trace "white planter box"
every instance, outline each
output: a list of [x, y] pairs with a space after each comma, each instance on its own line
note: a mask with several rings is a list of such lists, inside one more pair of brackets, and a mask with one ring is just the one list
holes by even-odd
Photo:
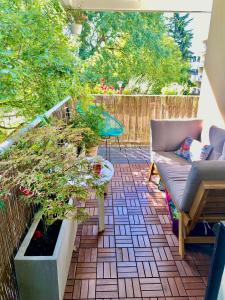
[[20, 300], [61, 300], [63, 299], [67, 278], [72, 256], [77, 229], [77, 222], [69, 220], [64, 220], [62, 223], [57, 241], [55, 247], [54, 252], [52, 256], [26, 256], [24, 255], [39, 222], [39, 220], [35, 220], [31, 226], [15, 258], [15, 263], [16, 275], [19, 288]]

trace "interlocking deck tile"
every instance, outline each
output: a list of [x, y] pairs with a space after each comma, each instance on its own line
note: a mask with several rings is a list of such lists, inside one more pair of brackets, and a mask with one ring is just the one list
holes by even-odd
[[78, 262], [97, 262], [97, 248], [81, 248], [79, 251]]
[[78, 279], [91, 279], [96, 278], [96, 263], [89, 263], [84, 262], [86, 263], [78, 263], [77, 266], [76, 270], [76, 274], [75, 278]]
[[114, 299], [118, 298], [118, 289], [117, 280], [115, 279], [99, 279], [97, 280], [96, 291], [96, 298], [104, 299], [107, 298]]
[[137, 265], [136, 262], [117, 262], [118, 278], [129, 278], [138, 277]]
[[117, 255], [117, 261], [119, 262], [123, 262], [136, 261], [135, 256], [134, 248], [118, 248], [116, 249]]
[[[182, 260], [178, 252], [178, 238], [172, 233], [170, 220], [163, 193], [159, 191], [154, 183], [148, 181], [148, 171], [149, 165], [147, 164], [148, 150], [144, 149], [129, 149], [123, 148], [123, 154], [113, 148], [113, 159], [115, 171], [115, 175], [110, 184], [105, 201], [105, 232], [98, 235], [98, 207], [94, 194], [86, 204], [90, 218], [78, 227], [77, 235], [68, 278], [64, 299], [110, 300], [114, 299], [135, 300], [203, 300], [206, 287], [210, 258], [208, 254], [201, 251], [195, 247], [194, 251], [189, 246], [185, 260]], [[153, 180], [157, 182], [159, 180], [154, 176]], [[124, 155], [121, 160], [120, 155]]]
[[153, 252], [151, 247], [146, 247], [142, 248], [134, 248], [135, 259], [137, 262], [142, 261], [154, 261]]
[[99, 248], [98, 251], [98, 262], [115, 262], [116, 260], [116, 253], [115, 248]]

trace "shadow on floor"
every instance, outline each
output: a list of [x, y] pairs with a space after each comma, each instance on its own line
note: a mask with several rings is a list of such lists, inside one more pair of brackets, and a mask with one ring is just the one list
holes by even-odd
[[[110, 158], [108, 153], [107, 159], [111, 161], [113, 163], [150, 163], [150, 151], [149, 147], [126, 147], [122, 146], [120, 151], [119, 147], [112, 146], [114, 147], [110, 147]], [[98, 151], [98, 155], [100, 155], [106, 158], [106, 148], [102, 146], [100, 146]], [[108, 152], [109, 154], [109, 149]]]

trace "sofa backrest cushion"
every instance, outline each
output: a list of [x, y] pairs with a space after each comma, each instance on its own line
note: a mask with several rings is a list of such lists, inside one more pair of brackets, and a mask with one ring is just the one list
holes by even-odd
[[225, 144], [224, 142], [223, 150], [221, 155], [218, 160], [225, 160]]
[[189, 212], [201, 182], [205, 180], [218, 181], [225, 181], [225, 161], [220, 161], [216, 160], [210, 161], [204, 160], [206, 161], [197, 161], [192, 163], [192, 165], [185, 187], [184, 192], [180, 206], [181, 209], [186, 212]]
[[151, 146], [153, 151], [174, 151], [178, 149], [184, 141], [186, 137], [191, 137], [195, 139], [199, 140], [202, 130], [203, 121], [198, 119], [192, 119], [188, 120], [151, 120], [151, 127], [152, 141]]
[[213, 148], [213, 149], [211, 153], [208, 158], [208, 160], [217, 160], [221, 156], [223, 152], [223, 148], [225, 141], [225, 130], [221, 128], [214, 126], [212, 126], [209, 131], [209, 137], [210, 143]]

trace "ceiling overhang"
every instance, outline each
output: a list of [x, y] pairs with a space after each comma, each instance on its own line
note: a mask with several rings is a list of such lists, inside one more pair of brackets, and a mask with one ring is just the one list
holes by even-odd
[[71, 8], [78, 9], [100, 11], [152, 11], [175, 12], [205, 12], [210, 13], [212, 9], [212, 4], [213, 0], [60, 0], [66, 6], [70, 6]]

